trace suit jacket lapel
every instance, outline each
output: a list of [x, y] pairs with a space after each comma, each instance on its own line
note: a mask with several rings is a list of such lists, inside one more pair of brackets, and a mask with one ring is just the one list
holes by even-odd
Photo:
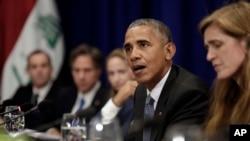
[[[133, 124], [133, 126], [136, 126], [131, 128], [137, 129], [139, 127], [136, 127], [138, 123], [135, 122], [139, 122], [143, 121], [144, 117], [144, 108], [147, 92], [146, 87], [142, 85], [139, 85], [136, 90], [135, 99], [135, 107], [134, 107], [136, 112], [134, 114], [135, 120]], [[135, 139], [133, 140], [137, 141], [142, 140], [143, 132], [143, 130], [138, 131], [140, 132], [136, 132], [135, 137], [134, 135]]]
[[136, 101], [140, 103], [138, 106], [139, 111], [137, 111], [138, 113], [138, 115], [140, 119], [144, 119], [144, 112], [145, 102], [147, 95], [147, 90], [145, 86], [141, 86], [141, 87], [138, 91], [139, 94], [141, 94], [137, 96], [139, 97], [136, 99], [140, 101]]
[[[24, 94], [26, 95], [22, 97], [25, 99], [26, 99], [25, 96], [26, 98], [27, 96], [27, 101], [25, 100], [24, 104], [25, 103], [30, 103], [33, 95], [33, 89], [32, 84], [29, 84], [27, 88], [28, 92], [27, 90], [27, 93]], [[22, 102], [22, 104], [23, 104], [23, 103]]]
[[[173, 65], [172, 67], [169, 75], [166, 82], [165, 83], [162, 90], [158, 101], [154, 115], [154, 119], [161, 123], [161, 125], [163, 124], [162, 121], [166, 121], [167, 118], [164, 116], [168, 113], [165, 113], [168, 111], [166, 106], [167, 104], [168, 99], [170, 94], [170, 91], [174, 83], [172, 82], [176, 79], [177, 73], [176, 67]], [[160, 129], [156, 126], [153, 126], [151, 130], [151, 141], [155, 141], [157, 136], [159, 132], [159, 130], [163, 130], [164, 129]]]
[[92, 102], [91, 105], [92, 106], [96, 107], [98, 110], [102, 108], [109, 98], [108, 91], [109, 90], [105, 87], [103, 86], [101, 86], [96, 93]]
[[44, 101], [45, 100], [49, 100], [56, 101], [56, 99], [55, 99], [57, 94], [59, 90], [59, 85], [57, 81], [53, 81], [51, 87], [50, 88], [46, 94]]
[[67, 99], [64, 101], [67, 101], [67, 104], [63, 104], [67, 107], [65, 107], [66, 109], [64, 110], [70, 113], [72, 110], [77, 98], [78, 92], [77, 88], [74, 86], [70, 88], [69, 93], [68, 95], [67, 93]]

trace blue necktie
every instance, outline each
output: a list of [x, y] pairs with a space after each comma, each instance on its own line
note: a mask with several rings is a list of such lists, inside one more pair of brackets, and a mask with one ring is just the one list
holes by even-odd
[[[144, 110], [144, 121], [148, 120], [153, 119], [154, 115], [154, 99], [149, 95], [151, 94], [149, 94], [146, 99]], [[143, 141], [150, 141], [151, 128], [150, 130], [150, 128], [146, 128], [144, 129], [143, 130]]]
[[84, 105], [85, 102], [83, 98], [82, 98], [80, 102], [80, 104], [78, 110], [77, 109], [76, 113], [79, 113], [82, 109]]

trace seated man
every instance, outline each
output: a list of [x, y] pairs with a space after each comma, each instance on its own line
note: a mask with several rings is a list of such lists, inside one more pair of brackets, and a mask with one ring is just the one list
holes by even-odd
[[[63, 89], [59, 92], [55, 108], [55, 119], [63, 118], [62, 117], [64, 113], [72, 113], [74, 114], [80, 111], [89, 107], [95, 107], [97, 114], [109, 98], [108, 89], [102, 85], [99, 79], [101, 75], [102, 69], [102, 60], [103, 60], [101, 52], [97, 48], [84, 44], [83, 44], [73, 50], [70, 55], [70, 61], [71, 71], [75, 85], [67, 88]], [[52, 134], [60, 134], [56, 128], [51, 128], [48, 132]], [[87, 121], [89, 121], [91, 117], [88, 118]]]
[[[172, 40], [170, 31], [164, 23], [153, 19], [140, 19], [131, 23], [128, 28], [125, 35], [124, 48], [126, 55], [127, 61], [135, 76], [135, 80], [139, 83], [134, 95], [134, 104], [135, 108], [134, 121], [130, 128], [132, 132], [128, 136], [127, 140], [132, 141], [162, 141], [166, 129], [172, 125], [177, 124], [202, 124], [207, 110], [208, 94], [208, 88], [204, 82], [201, 79], [179, 66], [174, 65], [172, 59], [175, 53], [176, 48]], [[151, 121], [159, 122], [159, 126], [152, 125], [147, 128], [146, 127], [139, 129], [138, 121]], [[118, 106], [121, 104], [117, 103], [115, 104]]]
[[46, 99], [47, 100], [53, 100], [59, 87], [57, 82], [56, 84], [52, 79], [52, 74], [53, 70], [50, 57], [49, 56], [46, 52], [40, 50], [36, 50], [29, 55], [27, 60], [28, 64], [27, 68], [27, 72], [31, 80], [31, 83], [26, 86], [22, 86], [17, 90], [12, 99], [16, 101], [18, 105], [20, 105], [26, 103], [31, 103], [35, 105], [39, 104], [42, 101]]
[[[17, 90], [12, 99], [13, 100], [15, 101], [16, 105], [22, 105], [28, 103], [32, 103], [34, 106], [38, 104], [44, 100], [51, 100], [53, 101], [59, 88], [58, 82], [57, 84], [52, 78], [52, 74], [53, 70], [50, 57], [47, 53], [41, 50], [36, 50], [29, 55], [27, 59], [27, 73], [31, 79], [31, 83], [25, 86], [22, 86]], [[25, 128], [34, 128], [41, 124], [45, 122], [50, 121], [50, 119], [46, 118], [41, 119], [41, 117], [39, 116], [44, 116], [46, 115], [39, 115], [38, 117], [34, 118], [35, 114], [31, 114], [33, 115], [27, 115], [26, 118]]]

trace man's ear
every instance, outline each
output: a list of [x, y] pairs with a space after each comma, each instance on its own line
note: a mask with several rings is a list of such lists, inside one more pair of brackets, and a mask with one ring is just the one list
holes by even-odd
[[174, 56], [176, 51], [176, 47], [174, 43], [171, 42], [167, 43], [164, 47], [165, 53], [165, 57], [166, 61], [168, 61], [172, 60], [173, 56]]

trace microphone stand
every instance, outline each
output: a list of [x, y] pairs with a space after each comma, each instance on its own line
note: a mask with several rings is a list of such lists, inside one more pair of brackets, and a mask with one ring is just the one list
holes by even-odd
[[[14, 118], [8, 119], [10, 120], [5, 121], [2, 123], [0, 123], [0, 127], [1, 126], [7, 123], [12, 121], [13, 120], [18, 119], [18, 118], [26, 115], [38, 109], [38, 106], [36, 106], [26, 112], [23, 113]], [[8, 111], [8, 113], [11, 112], [13, 111]]]

